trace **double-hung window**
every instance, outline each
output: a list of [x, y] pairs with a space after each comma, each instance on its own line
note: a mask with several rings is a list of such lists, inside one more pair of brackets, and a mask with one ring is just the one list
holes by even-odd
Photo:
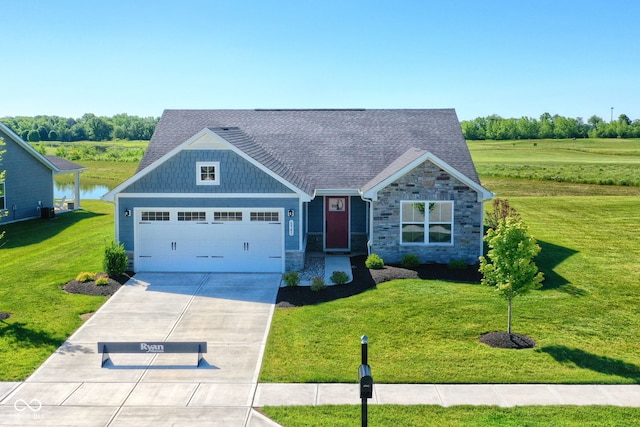
[[401, 244], [408, 244], [423, 245], [430, 244], [453, 244], [453, 201], [401, 201]]
[[[5, 197], [5, 184], [4, 182], [0, 182], [0, 210], [4, 210], [6, 206]], [[1, 211], [0, 213], [1, 215]]]
[[196, 162], [196, 175], [197, 185], [219, 185], [220, 181], [220, 169], [219, 171], [220, 166], [219, 162]]

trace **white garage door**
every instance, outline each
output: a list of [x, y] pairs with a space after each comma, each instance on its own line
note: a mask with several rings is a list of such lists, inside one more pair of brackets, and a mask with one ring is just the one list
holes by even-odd
[[135, 271], [198, 272], [283, 272], [284, 233], [281, 209], [230, 208], [218, 209], [185, 209], [137, 208], [135, 212]]

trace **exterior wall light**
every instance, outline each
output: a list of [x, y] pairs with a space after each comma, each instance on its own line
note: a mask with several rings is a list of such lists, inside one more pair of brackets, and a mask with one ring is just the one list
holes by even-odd
[[130, 209], [126, 209], [124, 210], [124, 214], [126, 217], [130, 217], [131, 215], [131, 211]]
[[288, 212], [288, 217], [294, 217], [294, 211], [293, 209], [289, 209]]

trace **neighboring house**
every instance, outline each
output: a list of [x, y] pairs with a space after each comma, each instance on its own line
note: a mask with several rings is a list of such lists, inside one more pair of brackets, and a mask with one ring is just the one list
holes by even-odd
[[79, 173], [86, 168], [76, 164], [54, 156], [44, 156], [39, 153], [6, 126], [0, 122], [0, 136], [3, 140], [5, 146], [0, 146], [0, 150], [4, 150], [0, 164], [0, 171], [5, 170], [5, 181], [0, 183], [0, 208], [6, 213], [0, 217], [0, 223], [5, 223], [41, 217], [45, 208], [54, 209], [54, 175], [62, 173], [76, 173], [76, 183], [75, 208], [79, 208]]
[[116, 236], [131, 255], [134, 271], [274, 272], [302, 269], [306, 252], [377, 253], [388, 263], [399, 262], [404, 254], [417, 254], [422, 263], [444, 263], [460, 259], [475, 264], [482, 251], [483, 223], [483, 203], [494, 195], [481, 186], [454, 109], [430, 110], [166, 110], [162, 116], [136, 174], [102, 198], [115, 203]]

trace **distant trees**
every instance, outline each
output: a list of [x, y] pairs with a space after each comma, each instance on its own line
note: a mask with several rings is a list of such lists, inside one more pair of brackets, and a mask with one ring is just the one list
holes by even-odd
[[115, 139], [138, 140], [149, 140], [153, 134], [159, 118], [149, 117], [143, 118], [136, 116], [130, 116], [126, 114], [119, 114], [112, 117], [104, 117], [88, 113], [77, 119], [56, 116], [14, 117], [4, 117], [0, 120], [23, 139], [30, 142], [53, 141], [61, 141], [65, 142], [85, 140], [98, 141]]
[[567, 138], [640, 138], [640, 120], [631, 120], [626, 114], [621, 114], [615, 122], [607, 123], [600, 117], [593, 115], [585, 123], [581, 117], [571, 118], [550, 114], [545, 112], [538, 119], [530, 117], [512, 118], [503, 118], [497, 115], [488, 116], [460, 122], [465, 139], [474, 140], [482, 140], [486, 139], [499, 140], [531, 139], [554, 138], [562, 139]]

